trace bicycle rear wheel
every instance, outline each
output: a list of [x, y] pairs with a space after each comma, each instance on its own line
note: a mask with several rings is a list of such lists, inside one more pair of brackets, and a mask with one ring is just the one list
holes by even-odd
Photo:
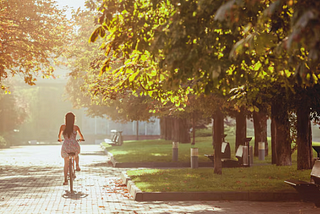
[[73, 162], [71, 157], [69, 160], [69, 172], [70, 186], [70, 192], [73, 193], [73, 179], [74, 181], [73, 175], [74, 177], [73, 172]]

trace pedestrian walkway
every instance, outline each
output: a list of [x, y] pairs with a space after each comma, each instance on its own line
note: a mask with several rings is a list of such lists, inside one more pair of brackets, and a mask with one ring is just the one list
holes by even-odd
[[82, 151], [80, 159], [81, 172], [77, 173], [77, 178], [75, 181], [75, 186], [76, 194], [72, 195], [68, 192], [68, 186], [63, 186], [63, 160], [60, 156], [60, 146], [35, 146], [27, 146], [15, 147], [0, 150], [0, 213], [33, 213], [37, 214], [42, 213], [140, 213], [235, 213], [244, 213], [248, 214], [259, 213], [287, 213], [312, 214], [320, 213], [320, 209], [315, 208], [312, 203], [292, 202], [252, 202], [230, 201], [215, 201], [164, 202], [159, 201], [149, 202], [138, 202], [133, 200], [125, 186], [120, 183], [120, 172], [127, 169], [119, 169], [108, 166], [106, 157], [98, 145], [82, 145]]

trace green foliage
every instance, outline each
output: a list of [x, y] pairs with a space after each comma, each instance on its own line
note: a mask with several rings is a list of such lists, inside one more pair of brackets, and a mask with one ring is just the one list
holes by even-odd
[[107, 76], [99, 71], [99, 69], [104, 64], [103, 55], [104, 57], [103, 51], [99, 50], [100, 46], [104, 50], [105, 48], [101, 41], [97, 41], [98, 36], [104, 37], [103, 35], [105, 32], [102, 27], [96, 29], [91, 36], [91, 42], [95, 41], [95, 43], [88, 43], [87, 39], [94, 28], [93, 23], [94, 12], [90, 11], [84, 11], [78, 10], [73, 15], [78, 29], [73, 42], [68, 51], [68, 62], [69, 66], [72, 71], [70, 75], [66, 89], [68, 99], [72, 101], [73, 105], [78, 108], [86, 107], [88, 115], [93, 116], [107, 117], [113, 121], [122, 122], [134, 121], [138, 120], [143, 121], [149, 120], [152, 115], [149, 111], [151, 105], [147, 96], [134, 96], [129, 93], [120, 95], [114, 94], [114, 97], [108, 97], [103, 95], [103, 90], [111, 83], [109, 82], [117, 79], [112, 76], [105, 77]]
[[[196, 137], [205, 137], [212, 136], [212, 129], [196, 129]], [[192, 137], [192, 132], [191, 135]]]
[[319, 77], [318, 66], [319, 47], [316, 45], [320, 38], [316, 36], [319, 32], [320, 19], [318, 14], [320, 9], [320, 5], [319, 1], [314, 0], [306, 2], [302, 0], [292, 1], [284, 1], [280, 0], [274, 1], [262, 1], [253, 3], [247, 0], [231, 1], [221, 6], [216, 15], [215, 20], [226, 21], [230, 27], [236, 28], [237, 27], [244, 28], [245, 32], [235, 45], [230, 55], [234, 57], [247, 51], [261, 55], [266, 55], [275, 56], [275, 58], [267, 57], [275, 63], [275, 69], [284, 71], [290, 75], [296, 75], [303, 84], [312, 84], [317, 83]]
[[33, 85], [37, 76], [46, 77], [53, 76], [53, 62], [60, 59], [70, 38], [72, 29], [71, 24], [66, 17], [64, 9], [60, 10], [55, 1], [51, 0], [44, 1], [36, 0], [26, 0], [22, 1], [18, 0], [3, 1], [0, 1], [0, 50], [0, 78], [1, 88], [5, 86], [1, 83], [9, 76], [13, 76], [20, 74], [28, 84]]
[[8, 144], [4, 137], [0, 136], [0, 148], [5, 147], [7, 147]]
[[16, 92], [16, 88], [10, 85], [12, 91], [10, 94], [3, 91], [0, 94], [0, 119], [1, 117], [0, 124], [0, 135], [4, 136], [13, 135], [14, 129], [19, 129], [19, 127], [27, 118], [27, 111], [28, 111], [25, 98], [20, 94]]

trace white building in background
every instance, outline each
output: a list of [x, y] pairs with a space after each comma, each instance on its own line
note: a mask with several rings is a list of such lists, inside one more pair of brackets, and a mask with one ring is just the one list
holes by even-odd
[[[137, 127], [137, 123], [136, 121], [123, 124], [121, 123], [116, 123], [112, 121], [105, 118], [97, 117], [92, 118], [87, 116], [84, 113], [82, 116], [82, 129], [84, 134], [95, 135], [110, 135], [112, 129], [113, 130], [123, 131], [122, 135], [136, 135]], [[139, 121], [139, 128], [138, 126], [139, 135], [160, 135], [160, 120], [157, 118], [152, 118], [149, 122]]]

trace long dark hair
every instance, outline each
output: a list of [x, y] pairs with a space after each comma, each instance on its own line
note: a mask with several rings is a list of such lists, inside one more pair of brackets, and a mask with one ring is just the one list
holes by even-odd
[[73, 131], [75, 119], [75, 115], [71, 112], [70, 112], [66, 114], [65, 117], [65, 121], [66, 125], [65, 123], [66, 126], [64, 132], [63, 130], [63, 134], [64, 136], [68, 136], [69, 139], [70, 137], [70, 136]]

